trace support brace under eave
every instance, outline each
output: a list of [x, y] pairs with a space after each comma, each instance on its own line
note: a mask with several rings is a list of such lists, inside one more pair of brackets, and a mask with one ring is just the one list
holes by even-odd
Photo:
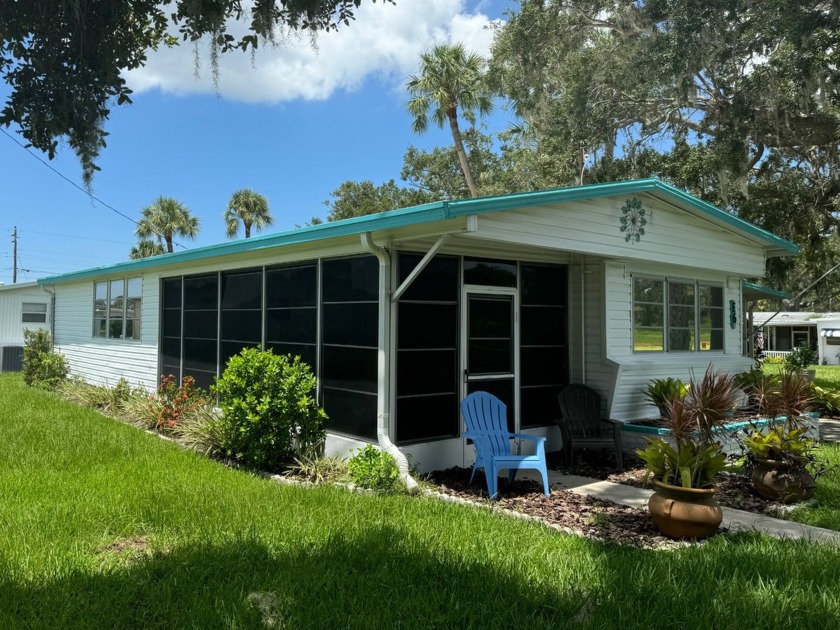
[[390, 439], [390, 337], [391, 303], [390, 289], [391, 283], [391, 261], [388, 252], [374, 243], [371, 233], [367, 232], [361, 235], [361, 241], [365, 250], [377, 257], [379, 264], [378, 362], [377, 413], [377, 438], [381, 448], [391, 454], [399, 469], [401, 478], [410, 493], [419, 492], [419, 486], [410, 474], [408, 462], [405, 456]]

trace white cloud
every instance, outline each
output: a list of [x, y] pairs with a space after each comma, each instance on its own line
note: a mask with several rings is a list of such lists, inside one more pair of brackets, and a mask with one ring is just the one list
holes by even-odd
[[[338, 90], [353, 90], [369, 77], [376, 76], [393, 85], [401, 85], [410, 74], [416, 71], [420, 53], [437, 43], [460, 41], [469, 49], [487, 56], [492, 42], [492, 33], [487, 27], [492, 21], [480, 11], [470, 12], [465, 9], [463, 0], [404, 0], [396, 4], [364, 2], [356, 13], [356, 20], [334, 32], [319, 34], [315, 49], [307, 36], [291, 37], [280, 47], [260, 46], [253, 63], [250, 55], [238, 52], [221, 55], [219, 62], [219, 91], [224, 98], [249, 102], [279, 102], [299, 99], [325, 100]], [[195, 50], [190, 43], [150, 53], [145, 67], [127, 73], [126, 78], [130, 87], [137, 92], [158, 88], [165, 92], [179, 95], [214, 92], [207, 48], [200, 48], [201, 64], [200, 78], [195, 78]], [[232, 33], [241, 32], [243, 27], [238, 24]]]

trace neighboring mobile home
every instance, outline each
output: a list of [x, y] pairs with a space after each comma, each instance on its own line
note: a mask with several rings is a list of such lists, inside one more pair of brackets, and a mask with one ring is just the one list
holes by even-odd
[[55, 344], [67, 356], [72, 371], [96, 382], [113, 384], [120, 376], [153, 389], [161, 374], [193, 375], [201, 386], [209, 385], [231, 355], [250, 345], [301, 355], [319, 378], [318, 396], [329, 416], [327, 450], [342, 452], [369, 441], [393, 441], [425, 470], [468, 463], [473, 453], [462, 441], [458, 401], [470, 391], [489, 390], [507, 403], [511, 428], [549, 437], [549, 448], [559, 448], [556, 393], [569, 382], [585, 382], [601, 393], [610, 416], [627, 420], [653, 414], [640, 391], [649, 378], [702, 373], [710, 362], [725, 371], [743, 371], [752, 365], [743, 348], [742, 279], [764, 276], [766, 257], [792, 255], [796, 246], [658, 180], [641, 180], [436, 203], [45, 278], [39, 281], [56, 292]]
[[818, 346], [818, 333], [817, 320], [828, 318], [838, 318], [837, 313], [791, 312], [779, 311], [781, 312], [753, 312], [753, 327], [764, 332], [764, 353], [768, 356], [783, 356], [795, 348], [804, 345], [816, 350]]
[[19, 371], [22, 367], [22, 350], [24, 343], [24, 330], [29, 329], [50, 329], [51, 294], [36, 282], [27, 282], [8, 285], [0, 285], [0, 371]]

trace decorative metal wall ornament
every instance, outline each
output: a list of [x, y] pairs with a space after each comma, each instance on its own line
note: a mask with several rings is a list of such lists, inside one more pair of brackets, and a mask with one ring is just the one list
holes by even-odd
[[634, 197], [628, 200], [622, 208], [622, 215], [620, 218], [620, 231], [625, 233], [625, 241], [636, 243], [640, 242], [640, 237], [645, 235], [645, 231], [644, 227], [647, 223], [645, 216], [646, 212], [640, 200]]

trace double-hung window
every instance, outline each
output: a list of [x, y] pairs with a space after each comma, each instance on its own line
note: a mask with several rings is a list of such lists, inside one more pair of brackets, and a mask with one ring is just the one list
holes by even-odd
[[132, 339], [139, 340], [141, 336], [142, 296], [142, 278], [124, 278], [95, 283], [94, 293], [93, 337], [116, 339]]
[[635, 352], [690, 352], [719, 351], [724, 349], [724, 294], [722, 286], [689, 280], [681, 280], [635, 277], [633, 281], [633, 348]]

